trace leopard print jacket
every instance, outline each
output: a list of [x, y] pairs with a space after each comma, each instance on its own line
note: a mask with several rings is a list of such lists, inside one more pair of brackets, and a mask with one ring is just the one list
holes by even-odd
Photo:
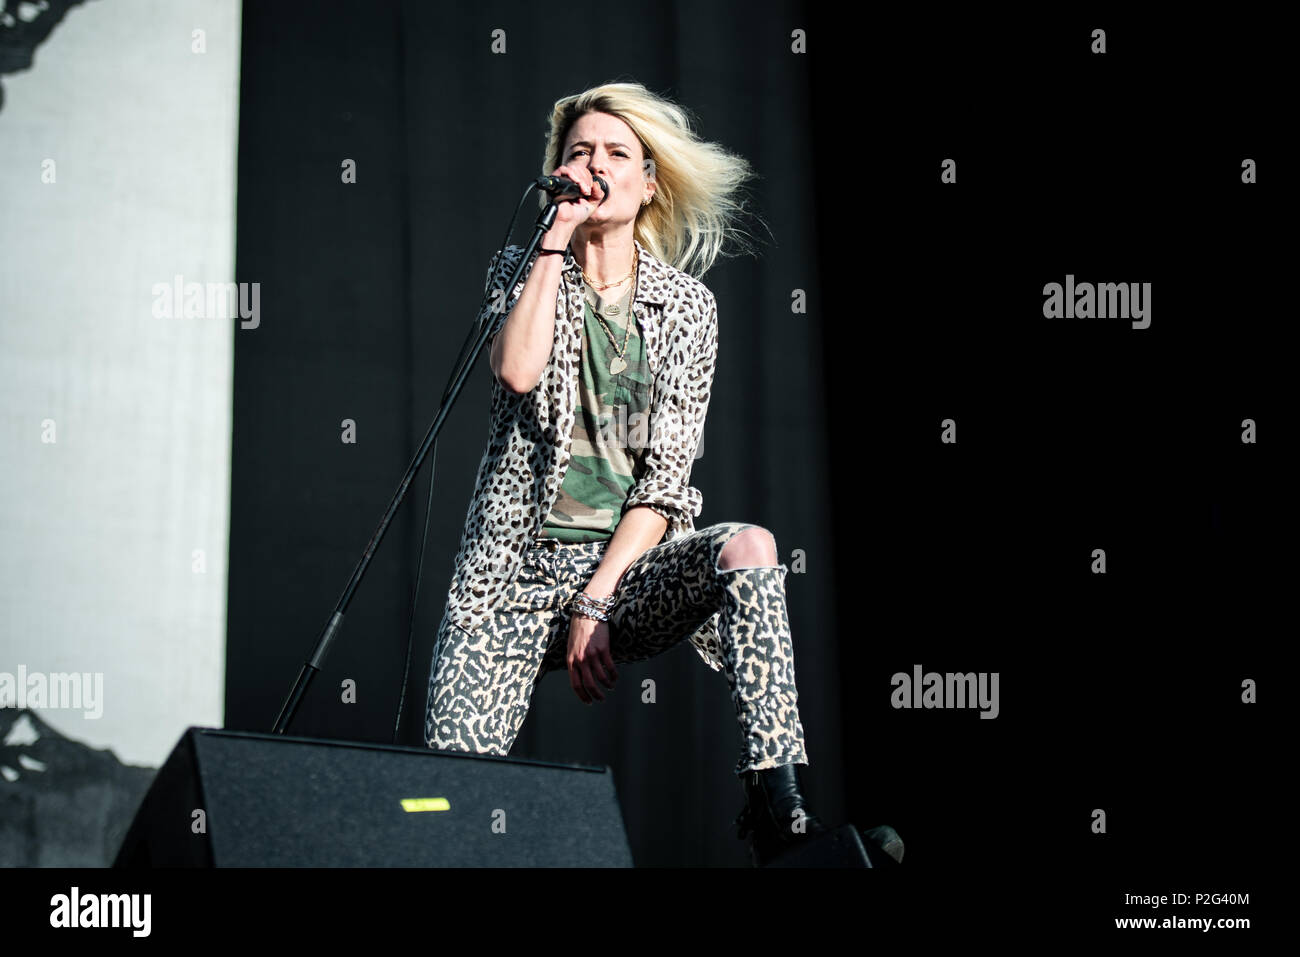
[[[524, 553], [541, 529], [559, 493], [571, 456], [584, 314], [581, 269], [568, 248], [557, 295], [554, 350], [536, 388], [516, 395], [493, 378], [488, 442], [479, 467], [448, 592], [446, 615], [451, 622], [471, 632], [486, 623], [521, 567]], [[717, 310], [715, 297], [703, 283], [654, 257], [639, 241], [634, 241], [641, 259], [632, 308], [642, 334], [652, 381], [651, 412], [643, 470], [630, 491], [622, 511], [644, 504], [666, 518], [665, 542], [695, 531], [693, 520], [702, 510], [702, 493], [688, 484], [710, 398], [717, 351]], [[493, 339], [521, 294], [535, 257], [507, 299], [503, 290], [524, 250], [512, 244], [491, 259], [486, 286], [494, 287], [478, 319], [479, 326], [494, 319]], [[699, 656], [715, 671], [723, 668], [718, 631], [718, 612], [689, 636]]]

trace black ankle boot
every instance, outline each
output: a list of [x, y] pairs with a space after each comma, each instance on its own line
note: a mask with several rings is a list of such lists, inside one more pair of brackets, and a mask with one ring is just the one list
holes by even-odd
[[894, 829], [886, 824], [874, 828], [859, 830], [869, 857], [876, 868], [894, 866], [902, 862], [904, 847], [902, 839]]
[[789, 764], [759, 771], [748, 771], [741, 777], [747, 803], [736, 819], [739, 839], [748, 836], [754, 866], [760, 867], [799, 843], [829, 829], [809, 811], [800, 787], [799, 764]]

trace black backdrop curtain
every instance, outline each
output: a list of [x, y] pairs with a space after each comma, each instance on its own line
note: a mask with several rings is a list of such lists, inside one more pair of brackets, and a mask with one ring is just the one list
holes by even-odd
[[[605, 82], [631, 79], [672, 96], [698, 115], [701, 134], [748, 158], [762, 178], [753, 185], [754, 208], [770, 228], [758, 258], [722, 259], [703, 279], [720, 301], [720, 355], [703, 444], [692, 478], [706, 502], [696, 526], [735, 519], [769, 527], [787, 564], [800, 549], [808, 572], [787, 577], [801, 704], [811, 764], [806, 780], [821, 813], [838, 818], [844, 809], [827, 448], [818, 318], [791, 312], [792, 290], [817, 287], [808, 59], [790, 52], [790, 31], [801, 26], [802, 5], [699, 7], [693, 4], [623, 5], [592, 12], [601, 29], [556, 46], [552, 14], [527, 4], [339, 3], [247, 3], [244, 16], [239, 168], [238, 279], [261, 282], [262, 325], [237, 337], [226, 727], [269, 729], [285, 693], [427, 427], [482, 293], [485, 268], [527, 181], [540, 173], [547, 116], [556, 98]], [[563, 674], [541, 681], [512, 756], [612, 764], [637, 864], [744, 864], [747, 857], [730, 824], [743, 799], [733, 766], [741, 741], [726, 683], [685, 644], [649, 662], [627, 666], [608, 701], [589, 708], [576, 699]], [[390, 741], [403, 670], [409, 603], [430, 472], [427, 462], [354, 602], [342, 633], [292, 728], [294, 734], [366, 741]], [[437, 445], [437, 472], [411, 668], [398, 743], [420, 746], [432, 645], [486, 432], [490, 375], [483, 355]], [[356, 185], [340, 182], [345, 159], [356, 161]], [[519, 219], [521, 237], [537, 214], [532, 200]], [[641, 685], [654, 680], [658, 701], [642, 704]], [[343, 420], [355, 421], [356, 444], [342, 443]], [[341, 685], [356, 681], [357, 703], [344, 703]], [[496, 29], [505, 30], [505, 54], [491, 52]]]

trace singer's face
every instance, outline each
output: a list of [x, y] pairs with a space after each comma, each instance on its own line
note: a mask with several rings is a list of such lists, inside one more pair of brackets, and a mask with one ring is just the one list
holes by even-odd
[[609, 198], [593, 210], [585, 222], [585, 226], [625, 226], [634, 221], [644, 199], [655, 188], [647, 183], [643, 152], [638, 137], [623, 120], [605, 113], [587, 113], [575, 122], [566, 139], [562, 160], [564, 165], [584, 167], [593, 175], [602, 177], [609, 185]]

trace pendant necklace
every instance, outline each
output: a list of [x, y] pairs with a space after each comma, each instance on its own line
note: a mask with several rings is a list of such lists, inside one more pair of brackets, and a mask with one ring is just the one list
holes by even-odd
[[[627, 368], [628, 364], [624, 356], [630, 337], [631, 325], [634, 319], [629, 310], [623, 344], [619, 347], [617, 340], [601, 317], [602, 312], [607, 316], [612, 317], [620, 315], [622, 311], [618, 302], [599, 305], [594, 301], [595, 293], [591, 288], [592, 283], [583, 271], [583, 275], [592, 294], [588, 299], [594, 314], [614, 346], [618, 349], [618, 353], [612, 360], [609, 368], [610, 374], [619, 374]], [[623, 279], [631, 278], [635, 273], [640, 256], [634, 256], [632, 272]], [[629, 298], [636, 281], [620, 300]], [[595, 284], [606, 288], [620, 283]]]

